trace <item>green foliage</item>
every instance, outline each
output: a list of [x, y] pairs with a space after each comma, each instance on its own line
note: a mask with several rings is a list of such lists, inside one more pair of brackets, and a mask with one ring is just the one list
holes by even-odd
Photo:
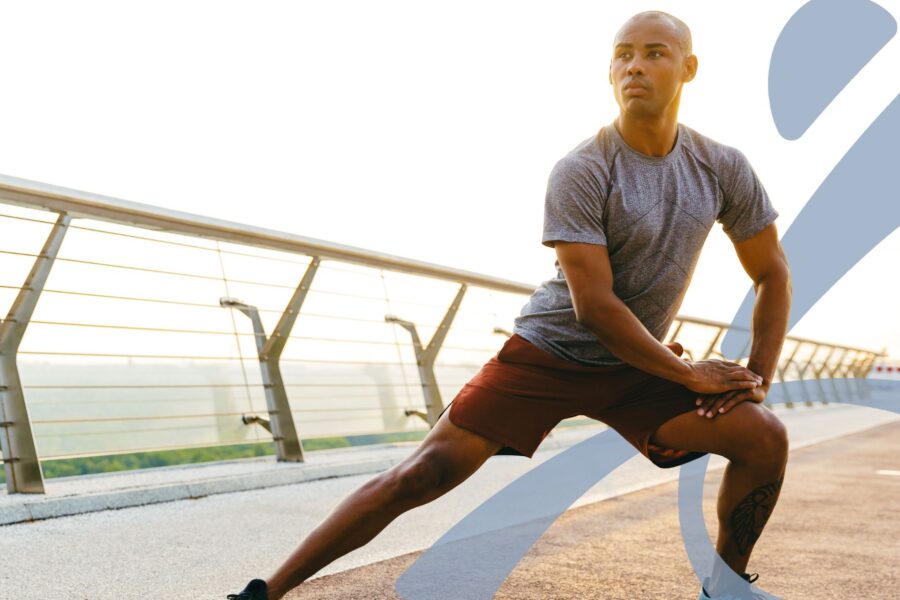
[[[275, 451], [273, 443], [254, 443], [189, 449], [137, 453], [42, 461], [44, 479], [71, 476], [112, 472], [175, 465], [192, 464], [273, 455]], [[304, 451], [311, 451], [386, 443], [420, 441], [428, 434], [427, 429], [416, 431], [305, 439], [303, 443]], [[597, 423], [589, 418], [572, 418], [559, 423], [559, 427], [580, 426]], [[0, 484], [5, 484], [6, 480], [4, 471], [0, 468]]]

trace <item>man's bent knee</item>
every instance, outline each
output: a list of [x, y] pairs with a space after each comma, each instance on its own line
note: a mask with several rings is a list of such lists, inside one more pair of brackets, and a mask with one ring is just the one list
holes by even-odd
[[767, 408], [757, 405], [759, 409], [759, 418], [747, 426], [746, 438], [733, 451], [730, 459], [753, 464], [777, 466], [783, 466], [787, 459], [789, 443], [787, 428], [781, 420]]

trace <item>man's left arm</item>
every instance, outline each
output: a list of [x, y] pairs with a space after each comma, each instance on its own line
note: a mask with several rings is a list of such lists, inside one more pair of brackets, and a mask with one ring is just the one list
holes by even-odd
[[746, 272], [754, 282], [755, 298], [752, 320], [752, 344], [747, 368], [763, 377], [763, 384], [751, 390], [738, 390], [712, 395], [701, 395], [697, 400], [702, 415], [708, 418], [724, 413], [742, 401], [749, 400], [760, 403], [764, 400], [774, 378], [788, 326], [792, 292], [790, 270], [774, 222], [747, 240], [734, 243], [737, 255]]

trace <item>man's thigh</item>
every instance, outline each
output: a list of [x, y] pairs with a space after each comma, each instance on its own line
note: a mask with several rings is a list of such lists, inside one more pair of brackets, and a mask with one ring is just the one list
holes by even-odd
[[773, 412], [761, 404], [745, 401], [733, 407], [727, 412], [711, 418], [700, 416], [696, 410], [679, 415], [669, 420], [659, 427], [650, 439], [651, 443], [673, 448], [717, 454], [731, 458], [758, 446], [761, 439], [782, 436], [784, 432], [784, 426]]

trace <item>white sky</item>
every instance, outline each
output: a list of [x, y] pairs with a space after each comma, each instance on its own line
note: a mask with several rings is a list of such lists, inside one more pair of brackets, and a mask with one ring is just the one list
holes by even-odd
[[[683, 94], [680, 121], [710, 137], [741, 149], [749, 157], [782, 217], [776, 222], [782, 234], [839, 158], [900, 90], [900, 44], [895, 39], [863, 71], [800, 140], [789, 143], [777, 134], [768, 109], [767, 72], [772, 47], [784, 23], [803, 2], [751, 3], [682, 0], [653, 2], [240, 2], [0, 2], [2, 70], [0, 173], [386, 252], [535, 284], [553, 276], [554, 251], [540, 244], [546, 177], [563, 154], [617, 116], [617, 108], [606, 76], [614, 32], [629, 16], [644, 9], [664, 9], [690, 25], [700, 70]], [[900, 354], [900, 318], [898, 314], [900, 238], [896, 232], [843, 278], [791, 333]], [[718, 224], [710, 237], [680, 313], [729, 322], [750, 284]], [[900, 16], [900, 0], [883, 0], [879, 4]]]

